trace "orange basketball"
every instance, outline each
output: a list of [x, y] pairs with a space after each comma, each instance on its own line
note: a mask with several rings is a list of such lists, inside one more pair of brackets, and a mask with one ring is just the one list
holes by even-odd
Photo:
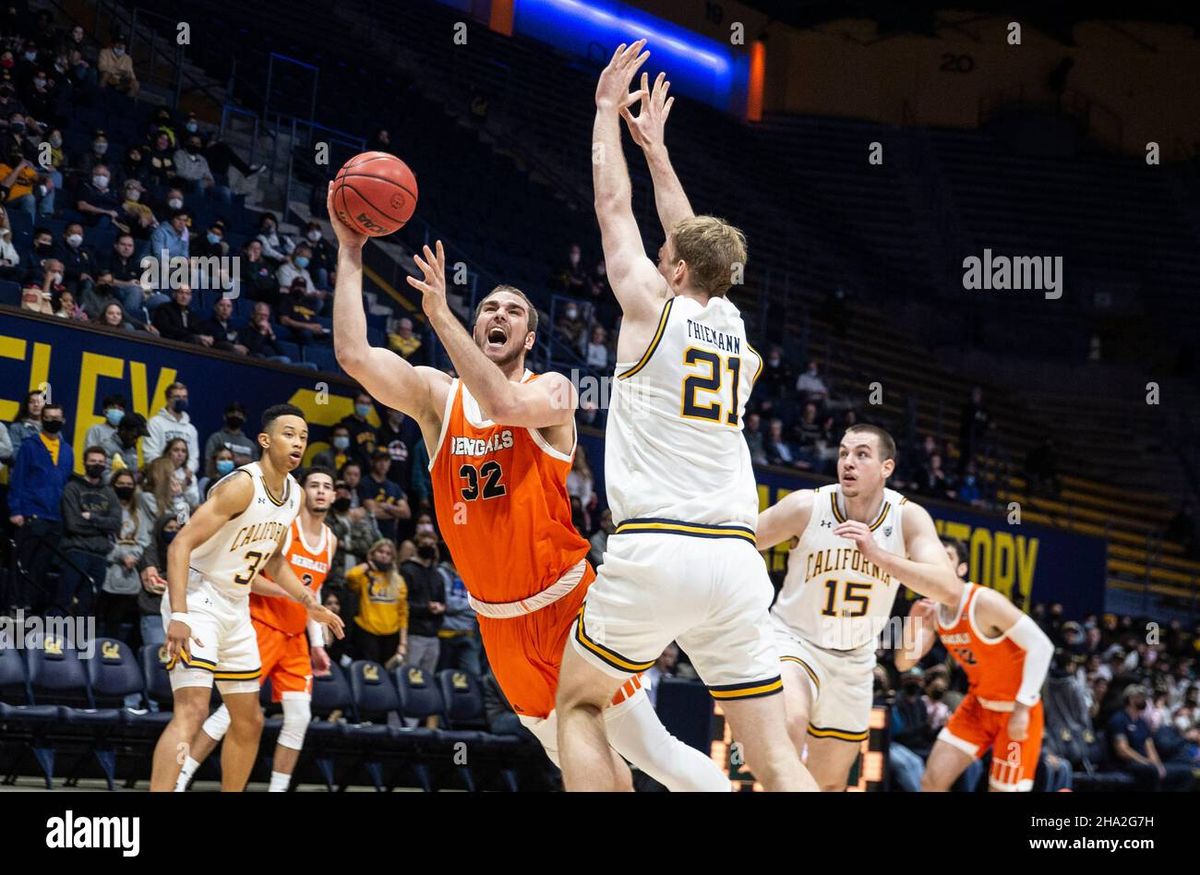
[[374, 237], [388, 235], [399, 229], [411, 218], [418, 200], [418, 190], [415, 176], [409, 167], [399, 158], [383, 152], [365, 152], [355, 156], [344, 164], [335, 178], [333, 186], [333, 205], [339, 219], [361, 233]]

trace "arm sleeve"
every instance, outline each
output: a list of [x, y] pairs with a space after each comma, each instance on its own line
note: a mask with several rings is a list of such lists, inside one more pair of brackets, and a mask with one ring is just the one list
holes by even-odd
[[1049, 639], [1029, 616], [1023, 615], [1008, 632], [1009, 638], [1025, 651], [1025, 655], [1021, 685], [1016, 697], [1018, 702], [1031, 706], [1039, 701], [1041, 688], [1045, 680], [1053, 652], [1053, 645]]

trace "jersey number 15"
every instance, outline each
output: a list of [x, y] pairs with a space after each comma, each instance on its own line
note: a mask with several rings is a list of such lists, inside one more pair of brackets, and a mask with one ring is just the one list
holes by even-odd
[[[689, 347], [684, 351], [683, 360], [685, 366], [697, 368], [697, 372], [690, 374], [683, 380], [681, 414], [686, 418], [706, 420], [735, 426], [739, 425], [739, 392], [741, 360], [737, 355], [723, 359], [716, 353]], [[723, 405], [724, 398], [723, 383], [726, 372], [732, 375], [730, 401], [726, 414]], [[698, 393], [716, 394], [721, 397], [702, 403], [696, 399]]]

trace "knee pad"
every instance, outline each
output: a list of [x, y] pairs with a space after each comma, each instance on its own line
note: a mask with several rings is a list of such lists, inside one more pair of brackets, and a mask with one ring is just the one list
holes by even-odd
[[217, 710], [210, 715], [204, 723], [202, 728], [205, 734], [217, 741], [222, 740], [229, 728], [230, 722], [230, 718], [229, 711], [223, 703]]
[[277, 743], [282, 746], [295, 750], [301, 750], [308, 725], [311, 720], [311, 697], [306, 693], [287, 692], [282, 695], [283, 719], [283, 725], [280, 732]]

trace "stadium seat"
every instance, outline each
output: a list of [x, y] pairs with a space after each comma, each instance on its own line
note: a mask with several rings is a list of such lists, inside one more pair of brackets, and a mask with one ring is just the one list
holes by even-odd
[[145, 681], [133, 652], [125, 643], [111, 638], [101, 638], [96, 640], [96, 652], [93, 658], [86, 661], [86, 671], [93, 702], [98, 707], [122, 707], [127, 697], [133, 694], [144, 695]]
[[165, 646], [145, 645], [140, 649], [140, 662], [144, 680], [144, 689], [146, 697], [157, 704], [164, 711], [170, 711], [173, 705], [173, 697], [168, 674], [165, 667]]
[[329, 790], [334, 790], [334, 763], [340, 740], [345, 737], [344, 715], [351, 710], [353, 701], [351, 689], [343, 670], [337, 663], [331, 663], [329, 674], [313, 677], [311, 709], [313, 718], [308, 727], [305, 746]]
[[452, 730], [471, 730], [487, 728], [484, 710], [482, 686], [478, 678], [467, 672], [454, 669], [445, 669], [437, 675], [444, 703], [444, 714], [448, 728]]
[[427, 675], [418, 667], [402, 665], [396, 668], [394, 674], [397, 689], [400, 696], [400, 710], [403, 717], [423, 720], [430, 716], [443, 716], [446, 710], [440, 688], [433, 682], [433, 678]]
[[359, 763], [367, 772], [377, 791], [383, 791], [385, 786], [381, 753], [381, 748], [391, 737], [387, 721], [392, 714], [399, 714], [401, 704], [396, 688], [381, 664], [367, 660], [356, 660], [350, 667], [350, 684], [354, 714], [358, 722], [345, 727], [346, 738], [362, 752]]
[[52, 704], [87, 709], [92, 705], [88, 687], [87, 676], [78, 652], [63, 638], [56, 636], [47, 636], [41, 646], [25, 650], [31, 698], [35, 704]]

